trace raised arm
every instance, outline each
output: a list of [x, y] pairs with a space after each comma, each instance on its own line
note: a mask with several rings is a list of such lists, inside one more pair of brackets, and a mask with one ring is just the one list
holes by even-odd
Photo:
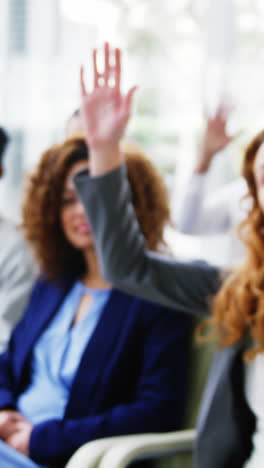
[[228, 205], [229, 199], [224, 190], [212, 191], [209, 193], [205, 193], [205, 185], [209, 169], [214, 158], [218, 152], [224, 150], [234, 137], [227, 134], [227, 125], [229, 113], [227, 106], [221, 105], [213, 117], [207, 119], [206, 126], [199, 151], [196, 163], [191, 176], [182, 195], [175, 190], [173, 197], [173, 218], [178, 229], [182, 232], [187, 234], [200, 235], [217, 234], [226, 232], [231, 226]]
[[192, 263], [181, 263], [169, 258], [152, 253], [146, 250], [144, 240], [135, 217], [130, 197], [130, 190], [126, 176], [126, 171], [121, 153], [119, 149], [119, 142], [129, 118], [132, 98], [135, 88], [133, 88], [123, 97], [120, 92], [120, 78], [121, 70], [119, 49], [115, 51], [116, 63], [111, 69], [112, 77], [115, 81], [115, 88], [109, 88], [108, 80], [110, 75], [109, 66], [109, 50], [106, 44], [105, 49], [105, 71], [103, 75], [103, 86], [98, 86], [98, 74], [96, 66], [96, 53], [93, 54], [94, 60], [95, 86], [91, 93], [86, 92], [83, 80], [83, 72], [81, 76], [83, 103], [82, 108], [83, 123], [87, 142], [90, 148], [90, 163], [91, 179], [84, 175], [76, 176], [77, 189], [84, 203], [94, 234], [98, 253], [103, 273], [115, 286], [147, 299], [192, 313], [205, 314], [209, 296], [215, 293], [219, 285], [218, 269], [200, 262]]
[[207, 118], [205, 131], [202, 140], [202, 142], [194, 170], [194, 173], [199, 174], [203, 174], [207, 172], [211, 164], [213, 159], [218, 152], [224, 150], [230, 142], [232, 142], [234, 137], [228, 135], [227, 130], [227, 124], [230, 110], [227, 106], [223, 104], [218, 109], [213, 117]]

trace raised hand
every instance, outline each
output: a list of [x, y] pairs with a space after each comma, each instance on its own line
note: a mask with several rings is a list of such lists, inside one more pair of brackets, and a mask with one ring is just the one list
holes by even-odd
[[197, 161], [196, 172], [206, 172], [208, 169], [212, 160], [216, 153], [224, 149], [234, 138], [234, 136], [229, 136], [227, 133], [227, 123], [230, 111], [227, 106], [220, 106], [215, 115], [207, 120], [206, 127], [202, 142], [200, 154]]
[[228, 135], [226, 130], [229, 113], [229, 109], [222, 106], [218, 110], [213, 118], [208, 119], [204, 138], [204, 144], [206, 144], [207, 150], [211, 152], [211, 153], [215, 153], [223, 149], [232, 141], [234, 137]]
[[[86, 139], [90, 148], [103, 150], [118, 144], [123, 135], [130, 116], [132, 100], [136, 87], [131, 88], [125, 95], [122, 95], [120, 90], [121, 72], [121, 54], [120, 49], [111, 50], [107, 42], [104, 47], [104, 69], [102, 73], [99, 73], [97, 63], [97, 50], [93, 50], [93, 62], [94, 86], [91, 92], [87, 92], [84, 81], [84, 70], [82, 66], [80, 76], [82, 97], [81, 112]], [[114, 64], [110, 64], [110, 54], [114, 59]]]

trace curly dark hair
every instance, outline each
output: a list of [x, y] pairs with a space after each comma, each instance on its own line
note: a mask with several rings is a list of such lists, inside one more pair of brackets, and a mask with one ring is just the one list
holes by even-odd
[[[85, 160], [89, 157], [87, 146], [83, 138], [75, 137], [64, 142], [53, 146], [44, 152], [35, 170], [29, 178], [25, 193], [22, 209], [23, 228], [26, 239], [30, 243], [41, 270], [48, 278], [55, 281], [66, 276], [79, 277], [84, 273], [86, 268], [82, 252], [74, 247], [65, 237], [60, 220], [61, 201], [65, 180], [70, 168], [77, 162]], [[167, 189], [159, 172], [144, 154], [132, 146], [125, 151], [128, 176], [131, 185], [132, 199], [136, 214], [143, 233], [145, 237], [147, 247], [151, 250], [157, 250], [163, 243], [163, 230], [165, 225], [169, 220], [169, 206]]]

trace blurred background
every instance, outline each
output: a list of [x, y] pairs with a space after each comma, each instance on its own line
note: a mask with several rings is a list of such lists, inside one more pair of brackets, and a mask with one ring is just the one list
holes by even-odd
[[[247, 141], [263, 126], [264, 110], [264, 95], [263, 76], [264, 0], [34, 0], [0, 0], [0, 122], [7, 130], [11, 138], [6, 161], [6, 174], [0, 185], [0, 210], [12, 219], [18, 220], [22, 184], [26, 173], [34, 166], [43, 150], [64, 137], [66, 120], [79, 105], [79, 66], [83, 63], [90, 72], [90, 50], [107, 40], [124, 50], [123, 64], [124, 74], [122, 86], [124, 90], [135, 84], [140, 85], [136, 98], [134, 115], [128, 130], [129, 138], [138, 141], [164, 174], [170, 190], [176, 185], [179, 191], [193, 165], [206, 115], [212, 115], [223, 99], [231, 104], [233, 109], [229, 124], [230, 134], [240, 134], [224, 153], [218, 156], [214, 162], [208, 188], [215, 188], [238, 177], [243, 149]], [[207, 239], [179, 235], [172, 229], [168, 229], [167, 239], [174, 252], [180, 251], [186, 257], [198, 256], [217, 262], [224, 257], [225, 245], [224, 236]], [[221, 251], [215, 247], [221, 244]]]

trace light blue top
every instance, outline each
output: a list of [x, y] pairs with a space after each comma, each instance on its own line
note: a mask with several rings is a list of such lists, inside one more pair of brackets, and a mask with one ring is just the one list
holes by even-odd
[[0, 463], [1, 468], [49, 468], [42, 465], [40, 465], [36, 463], [28, 457], [19, 452], [8, 445], [4, 442], [5, 441], [0, 440]]
[[[29, 420], [34, 424], [50, 419], [61, 419], [64, 413], [72, 383], [83, 352], [89, 341], [99, 320], [105, 304], [109, 297], [110, 290], [89, 289], [78, 280], [69, 292], [58, 311], [35, 345], [32, 358], [32, 376], [31, 383], [19, 397], [17, 403], [18, 410]], [[86, 294], [93, 295], [93, 302], [89, 307], [89, 311], [82, 319], [72, 326], [73, 320], [82, 296]]]

